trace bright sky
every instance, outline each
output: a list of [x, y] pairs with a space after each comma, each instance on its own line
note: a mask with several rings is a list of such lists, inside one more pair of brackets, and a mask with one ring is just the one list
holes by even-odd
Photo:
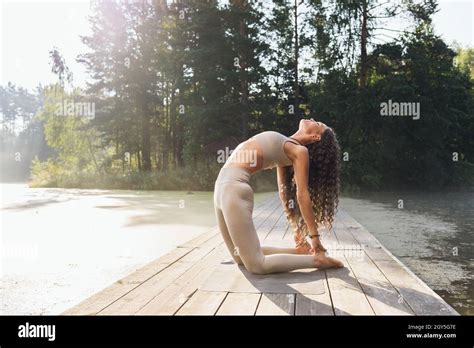
[[[27, 0], [0, 0], [0, 84], [4, 86], [9, 80], [17, 85], [32, 89], [40, 83], [47, 84], [56, 81], [56, 77], [51, 72], [50, 61], [48, 53], [55, 46], [61, 51], [74, 75], [74, 85], [83, 87], [87, 78], [84, 67], [75, 61], [78, 54], [85, 52], [87, 48], [80, 40], [79, 35], [88, 35], [90, 31], [87, 17], [90, 13], [90, 5], [88, 0]], [[436, 32], [442, 35], [448, 43], [456, 41], [465, 46], [474, 47], [474, 2], [470, 0], [440, 0], [439, 5], [440, 11], [435, 15], [434, 20]]]

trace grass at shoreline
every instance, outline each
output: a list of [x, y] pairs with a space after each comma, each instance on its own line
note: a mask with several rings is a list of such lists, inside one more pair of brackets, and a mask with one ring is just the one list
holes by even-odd
[[[126, 173], [116, 170], [106, 173], [97, 173], [90, 168], [79, 170], [66, 169], [53, 161], [37, 162], [32, 166], [30, 179], [27, 184], [33, 188], [66, 188], [89, 189], [134, 190], [163, 190], [212, 191], [221, 166], [207, 166], [203, 164], [197, 166], [197, 168], [187, 167], [162, 172], [158, 171], [145, 172], [133, 171]], [[364, 192], [397, 191], [417, 191], [421, 190], [425, 192], [466, 191], [474, 191], [474, 180], [465, 180], [463, 186], [447, 187], [418, 187], [414, 186], [398, 187], [374, 187], [370, 186], [362, 187], [343, 175], [341, 175], [341, 195], [358, 195]], [[251, 176], [250, 183], [255, 192], [268, 192], [277, 190], [276, 170], [264, 170]]]
[[[138, 172], [134, 172], [127, 174], [107, 174], [105, 175], [87, 174], [50, 175], [43, 172], [42, 175], [34, 175], [28, 182], [29, 187], [34, 188], [44, 188], [48, 187], [61, 188], [96, 189], [125, 190], [162, 190], [195, 191], [213, 191], [216, 178], [218, 174], [216, 170], [204, 172], [195, 172], [191, 173], [187, 170], [163, 173], [161, 172], [152, 172], [146, 173]], [[250, 183], [255, 192], [268, 192], [277, 190], [276, 175], [273, 171], [265, 171], [257, 174], [251, 177]]]

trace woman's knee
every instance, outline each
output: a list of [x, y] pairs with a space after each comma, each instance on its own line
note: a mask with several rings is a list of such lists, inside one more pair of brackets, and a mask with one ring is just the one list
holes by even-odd
[[252, 265], [246, 268], [250, 273], [258, 275], [263, 275], [269, 273], [260, 265]]
[[250, 273], [260, 275], [267, 274], [268, 272], [263, 261], [251, 261], [253, 262], [248, 262], [244, 263], [244, 264], [246, 268]]
[[242, 260], [239, 256], [233, 255], [233, 259], [235, 263], [239, 265], [243, 265], [243, 261]]

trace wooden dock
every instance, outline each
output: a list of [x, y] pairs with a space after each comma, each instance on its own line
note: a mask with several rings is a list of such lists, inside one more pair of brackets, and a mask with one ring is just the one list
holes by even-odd
[[[290, 273], [270, 275], [251, 275], [233, 262], [216, 227], [141, 268], [64, 312], [63, 315], [459, 315], [456, 311], [388, 251], [383, 247], [379, 241], [344, 211], [339, 210], [333, 234], [323, 230], [323, 242], [330, 254], [342, 260], [347, 267], [340, 269], [295, 271]], [[263, 245], [293, 245], [292, 230], [288, 225], [278, 195], [274, 196], [254, 208], [254, 222]]]

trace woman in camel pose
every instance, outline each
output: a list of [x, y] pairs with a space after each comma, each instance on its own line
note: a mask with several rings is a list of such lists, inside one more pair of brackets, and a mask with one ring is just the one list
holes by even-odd
[[[271, 131], [262, 132], [239, 144], [221, 169], [215, 183], [214, 194], [214, 203], [218, 226], [227, 247], [236, 263], [244, 266], [250, 273], [263, 274], [289, 271], [306, 268], [320, 268], [343, 267], [342, 262], [325, 255], [325, 249], [319, 239], [318, 224], [324, 224], [331, 229], [338, 203], [339, 179], [339, 146], [334, 131], [323, 123], [302, 118], [299, 124], [299, 129], [290, 137]], [[280, 196], [289, 221], [294, 229], [295, 248], [284, 248], [261, 245], [253, 223], [252, 215], [254, 202], [253, 191], [249, 184], [250, 176], [259, 171], [273, 168], [277, 166], [277, 176]], [[311, 245], [307, 242], [307, 237], [311, 238]]]

